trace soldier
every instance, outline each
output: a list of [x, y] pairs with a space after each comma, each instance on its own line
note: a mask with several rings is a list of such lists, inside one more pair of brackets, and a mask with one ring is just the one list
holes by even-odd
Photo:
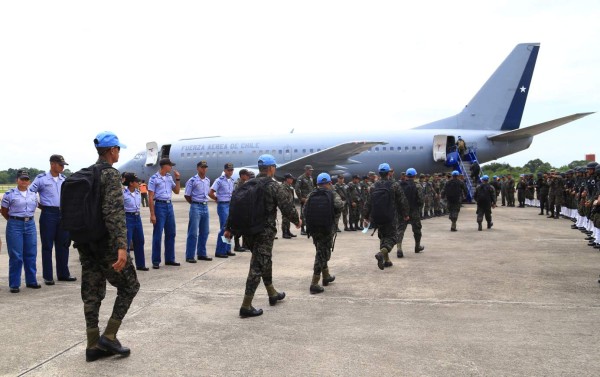
[[496, 196], [496, 200], [497, 202], [497, 197], [500, 193], [501, 189], [501, 185], [499, 180], [497, 176], [495, 174], [493, 177], [493, 181], [489, 184], [492, 185], [494, 187]]
[[[309, 193], [314, 190], [314, 186], [313, 181], [311, 176], [314, 169], [311, 165], [305, 165], [304, 170], [306, 171], [297, 178], [295, 186], [296, 195], [300, 202], [300, 206], [301, 210], [300, 217], [304, 220], [302, 209], [307, 198]], [[306, 235], [304, 224], [301, 229], [301, 235]]]
[[[179, 194], [180, 190], [180, 173], [172, 169], [175, 164], [168, 158], [162, 158], [159, 162], [160, 170], [151, 177], [148, 184], [150, 211], [150, 220], [153, 225], [152, 256], [153, 269], [159, 269], [161, 260], [161, 244], [163, 229], [165, 234], [165, 239], [164, 243], [165, 249], [165, 265], [174, 266], [180, 266], [180, 263], [175, 261], [175, 246], [176, 226], [173, 207], [171, 201], [172, 193]], [[171, 175], [172, 170], [175, 176], [175, 181]]]
[[235, 168], [232, 163], [225, 163], [223, 172], [221, 176], [215, 180], [209, 192], [209, 197], [217, 202], [217, 212], [219, 219], [219, 223], [220, 229], [217, 238], [215, 254], [215, 257], [220, 258], [227, 258], [231, 256], [237, 255], [231, 251], [231, 245], [224, 243], [221, 237], [223, 236], [225, 223], [229, 213], [229, 206], [234, 187], [234, 183], [231, 177]]
[[419, 216], [423, 219], [427, 219], [429, 210], [427, 199], [428, 190], [427, 189], [426, 175], [422, 172], [419, 176], [419, 181], [418, 188], [420, 188], [422, 197], [423, 197], [423, 202], [420, 207], [420, 212], [421, 216]]
[[52, 252], [53, 244], [55, 247], [56, 271], [58, 280], [70, 282], [78, 280], [73, 276], [71, 276], [68, 266], [69, 258], [69, 243], [70, 245], [69, 233], [63, 230], [60, 226], [60, 201], [61, 187], [66, 177], [62, 174], [65, 165], [69, 165], [64, 160], [63, 156], [54, 154], [50, 158], [50, 170], [46, 173], [39, 174], [30, 185], [29, 190], [39, 194], [39, 206], [42, 211], [39, 219], [40, 235], [42, 246], [41, 252], [42, 256], [43, 276], [45, 285], [54, 285], [52, 259]]
[[517, 197], [519, 204], [518, 208], [524, 208], [525, 206], [525, 192], [527, 185], [525, 181], [525, 177], [522, 173], [520, 176], [519, 182], [517, 184]]
[[[253, 297], [262, 277], [269, 296], [269, 303], [272, 307], [285, 298], [285, 292], [277, 292], [273, 285], [272, 278], [272, 251], [274, 239], [277, 232], [276, 221], [276, 212], [278, 207], [298, 229], [302, 224], [294, 205], [281, 187], [273, 178], [276, 170], [276, 161], [272, 155], [265, 154], [259, 157], [258, 162], [259, 175], [255, 178], [264, 181], [264, 202], [266, 217], [263, 230], [258, 234], [248, 237], [247, 243], [252, 253], [249, 272], [246, 283], [245, 296], [239, 314], [241, 318], [258, 316], [264, 313], [261, 309], [255, 309], [252, 305]], [[231, 219], [227, 218], [224, 235], [227, 238], [231, 238]]]
[[133, 173], [124, 173], [123, 176], [123, 194], [127, 231], [127, 251], [130, 252], [130, 246], [133, 240], [133, 246], [135, 259], [136, 269], [142, 271], [146, 271], [150, 270], [145, 265], [145, 260], [144, 247], [145, 241], [140, 213], [141, 201], [141, 194], [139, 190], [139, 178]]
[[359, 184], [360, 178], [357, 174], [352, 177], [352, 182], [349, 183], [348, 188], [349, 214], [350, 227], [349, 230], [351, 231], [362, 230], [363, 228], [358, 226], [358, 222], [360, 218], [359, 212], [362, 207], [362, 200], [360, 194]]
[[[234, 191], [238, 189], [240, 187], [246, 182], [250, 179], [250, 174], [248, 170], [246, 169], [241, 169], [239, 172], [239, 176], [235, 183], [234, 184]], [[239, 241], [241, 236], [235, 234], [234, 239], [234, 251], [239, 252], [244, 252], [248, 251], [244, 242], [242, 240], [242, 244], [240, 247], [240, 241]]]
[[349, 231], [348, 222], [348, 186], [344, 182], [345, 179], [343, 175], [339, 175], [335, 184], [334, 189], [341, 199], [344, 205], [343, 206], [341, 217], [344, 225], [344, 231]]
[[549, 186], [547, 181], [548, 177], [547, 173], [538, 173], [538, 179], [536, 184], [537, 188], [538, 195], [538, 199], [540, 203], [540, 211], [539, 215], [544, 215], [544, 210], [547, 216], [549, 212], [548, 205], [548, 200]]
[[507, 196], [507, 206], [510, 207], [515, 207], [515, 196], [514, 198], [515, 190], [515, 182], [513, 178], [511, 173], [507, 174], [507, 179], [505, 184], [505, 188]]
[[[362, 177], [362, 181], [360, 181], [359, 185], [361, 201], [362, 205], [359, 209], [359, 212], [360, 216], [358, 224], [362, 224], [364, 222], [363, 213], [363, 207], [367, 200], [367, 198], [369, 194], [370, 185], [370, 181], [368, 175]], [[358, 225], [357, 227], [358, 230], [362, 230], [362, 228], [359, 229]]]
[[549, 187], [549, 204], [551, 213], [547, 218], [552, 218], [559, 219], [561, 207], [564, 200], [564, 182], [562, 177], [557, 173], [555, 169], [552, 169], [550, 178]]
[[461, 201], [462, 195], [466, 195], [467, 188], [463, 181], [459, 180], [460, 173], [456, 170], [451, 173], [452, 178], [447, 182], [442, 191], [442, 195], [447, 201], [448, 208], [449, 212], [449, 218], [452, 224], [450, 231], [457, 231], [456, 224], [459, 214], [461, 206]]
[[440, 175], [437, 173], [435, 173], [433, 179], [432, 185], [433, 195], [433, 212], [434, 216], [441, 216], [442, 214], [441, 201], [441, 190], [443, 186], [441, 186]]
[[500, 189], [502, 203], [502, 207], [506, 205], [507, 193], [506, 189], [507, 185], [506, 182], [506, 178], [503, 176], [501, 176], [500, 179], [500, 185], [501, 191]]
[[484, 175], [481, 179], [482, 183], [477, 186], [475, 193], [475, 199], [477, 203], [477, 216], [478, 230], [482, 232], [482, 223], [484, 215], [487, 223], [487, 229], [489, 229], [493, 226], [492, 217], [492, 208], [496, 208], [496, 196], [494, 188], [488, 183], [489, 179], [488, 175]]
[[206, 244], [209, 233], [209, 219], [210, 219], [208, 207], [210, 180], [206, 175], [208, 166], [206, 161], [199, 161], [197, 164], [197, 174], [191, 177], [186, 183], [184, 193], [185, 200], [190, 204], [189, 217], [186, 245], [186, 262], [191, 263], [197, 263], [196, 256], [198, 260], [210, 261], [213, 259], [207, 256]]
[[[405, 221], [409, 221], [409, 206], [405, 195], [398, 182], [391, 182], [389, 178], [390, 166], [386, 163], [381, 163], [378, 170], [380, 177], [368, 198], [368, 202], [364, 205], [364, 226], [368, 226], [367, 219], [371, 219], [371, 224], [377, 228], [380, 241], [380, 246], [379, 251], [375, 256], [377, 262], [378, 268], [382, 270], [393, 265], [389, 258], [389, 253], [393, 248], [396, 243], [398, 220], [401, 219]], [[387, 193], [388, 203], [384, 203], [385, 195], [384, 189]], [[376, 204], [385, 205], [385, 207], [381, 207]], [[381, 192], [381, 196], [374, 192]], [[385, 218], [386, 221], [381, 221]]]
[[408, 204], [408, 211], [409, 219], [398, 218], [397, 239], [397, 257], [402, 259], [403, 255], [402, 243], [405, 231], [410, 222], [412, 229], [415, 242], [415, 253], [419, 253], [425, 249], [420, 243], [422, 236], [422, 225], [420, 219], [420, 207], [424, 200], [422, 193], [414, 183], [414, 178], [418, 172], [413, 168], [409, 168], [406, 172], [407, 181], [399, 182]]
[[[321, 216], [321, 210], [332, 215], [332, 219], [333, 224], [328, 228], [322, 228], [314, 226], [315, 224], [310, 221], [312, 218], [307, 219], [306, 229], [310, 231], [310, 235], [316, 248], [316, 252], [313, 273], [313, 277], [309, 288], [310, 294], [316, 294], [324, 292], [324, 288], [318, 284], [322, 273], [323, 281], [323, 286], [327, 286], [335, 280], [335, 276], [329, 273], [328, 262], [333, 251], [334, 243], [334, 236], [337, 230], [337, 224], [344, 204], [340, 197], [332, 188], [330, 175], [326, 173], [320, 173], [317, 178], [317, 189], [310, 193], [305, 204], [305, 213], [313, 214], [322, 218], [327, 216]], [[311, 198], [317, 198], [321, 191], [325, 191], [325, 195], [330, 195], [329, 202], [332, 207], [328, 208], [320, 207], [318, 213], [313, 212], [313, 208], [310, 207], [311, 202]]]
[[[73, 244], [78, 250], [82, 267], [81, 292], [83, 302], [87, 337], [86, 360], [92, 361], [115, 354], [128, 357], [130, 349], [122, 346], [116, 336], [122, 322], [140, 286], [130, 257], [127, 253], [127, 233], [124, 204], [120, 173], [111, 166], [118, 161], [120, 149], [125, 147], [113, 132], [102, 132], [96, 136], [94, 143], [99, 156], [96, 165], [111, 165], [102, 170], [99, 185], [101, 200], [102, 216], [106, 229], [106, 235], [96, 242]], [[100, 336], [98, 324], [100, 307], [106, 292], [106, 280], [117, 289], [117, 296], [110, 319], [102, 336]]]
[[[293, 183], [295, 179], [292, 174], [288, 173], [284, 177], [284, 181], [282, 186], [287, 195], [289, 200], [293, 203], [294, 201], [294, 192]], [[291, 234], [290, 225], [291, 223], [289, 218], [282, 213], [282, 237], [286, 239], [290, 239], [298, 236], [292, 233]]]

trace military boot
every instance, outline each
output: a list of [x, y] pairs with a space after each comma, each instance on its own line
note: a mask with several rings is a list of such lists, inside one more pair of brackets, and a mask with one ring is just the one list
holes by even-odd
[[306, 234], [304, 223], [301, 227], [301, 235], [307, 235], [307, 232]]
[[284, 299], [286, 295], [285, 292], [277, 292], [272, 283], [268, 285], [266, 285], [267, 292], [269, 297], [269, 304], [272, 306], [276, 305], [278, 301], [280, 301]]
[[375, 255], [376, 260], [377, 258], [377, 263], [378, 267], [380, 270], [384, 270], [385, 264], [386, 254], [388, 254], [388, 253], [387, 249], [383, 248], [376, 254]]
[[322, 270], [323, 280], [323, 286], [328, 286], [331, 282], [335, 281], [335, 277], [334, 275], [330, 275], [328, 268], [326, 268]]
[[354, 227], [354, 223], [351, 223], [349, 229], [347, 230], [352, 231], [356, 231], [356, 229]]
[[355, 229], [358, 231], [362, 231], [364, 228], [358, 224], [360, 224], [361, 223], [357, 222], [355, 225]]
[[320, 279], [320, 275], [314, 274], [313, 276], [309, 290], [311, 294], [316, 294], [324, 292], [324, 288], [318, 284], [318, 283]]
[[457, 231], [456, 224], [456, 219], [455, 221], [453, 218], [451, 227], [450, 231], [456, 232]]
[[109, 320], [106, 328], [103, 335], [100, 338], [98, 342], [98, 347], [102, 349], [107, 351], [111, 351], [115, 353], [125, 357], [130, 355], [130, 349], [121, 345], [116, 335], [121, 324], [121, 321], [111, 318]]
[[397, 258], [403, 258], [404, 254], [403, 256], [402, 243], [397, 243]]
[[102, 358], [108, 357], [114, 355], [114, 352], [98, 348], [98, 343], [100, 336], [99, 332], [99, 328], [90, 328], [86, 329], [87, 340], [86, 355], [86, 362], [92, 362]]
[[424, 245], [423, 247], [420, 243], [421, 239], [421, 235], [413, 237], [415, 238], [415, 253], [419, 253], [424, 250]]
[[482, 231], [482, 222], [478, 222], [478, 231]]
[[389, 258], [389, 253], [384, 253], [384, 266], [385, 268], [393, 266], [393, 264]]
[[253, 317], [262, 315], [263, 313], [262, 309], [256, 309], [251, 305], [253, 298], [253, 296], [245, 295], [244, 298], [242, 305], [239, 312], [239, 316], [242, 318]]

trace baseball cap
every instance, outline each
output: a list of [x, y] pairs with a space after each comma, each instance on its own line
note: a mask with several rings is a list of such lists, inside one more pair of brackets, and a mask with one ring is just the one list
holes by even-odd
[[28, 179], [30, 178], [29, 175], [28, 171], [24, 169], [17, 171], [17, 178], [20, 179], [26, 178]]
[[55, 162], [61, 165], [61, 166], [68, 165], [70, 165], [69, 164], [65, 162], [64, 158], [62, 155], [54, 154], [50, 157], [50, 162]]
[[128, 186], [131, 182], [140, 182], [140, 180], [135, 173], [127, 172], [123, 174], [123, 184], [124, 186]]
[[229, 170], [234, 168], [233, 164], [231, 163], [225, 163], [224, 166], [224, 170]]
[[239, 172], [240, 177], [242, 175], [248, 175], [249, 173], [247, 169], [241, 169]]
[[208, 167], [208, 165], [206, 161], [203, 160], [197, 163], [197, 167], [204, 167], [202, 168]]
[[260, 156], [259, 157], [258, 162], [258, 166], [276, 166], [276, 162], [274, 157], [272, 155], [268, 154], [264, 154]]
[[304, 168], [306, 170], [314, 170], [312, 166], [313, 165], [305, 165]]
[[317, 178], [317, 184], [322, 184], [331, 183], [331, 178], [329, 174], [324, 172], [322, 173], [320, 173]]
[[388, 163], [383, 163], [379, 165], [378, 169], [380, 173], [386, 173], [390, 171], [390, 167]]
[[115, 147], [117, 146], [121, 148], [126, 148], [126, 145], [121, 143], [116, 135], [112, 132], [108, 131], [104, 131], [99, 133], [94, 140], [95, 147], [100, 148], [104, 148]]
[[284, 175], [285, 180], [286, 179], [291, 178], [291, 179], [295, 179], [292, 174], [288, 173]]
[[159, 161], [159, 165], [162, 166], [166, 165], [175, 166], [176, 164], [172, 162], [169, 158], [163, 158]]

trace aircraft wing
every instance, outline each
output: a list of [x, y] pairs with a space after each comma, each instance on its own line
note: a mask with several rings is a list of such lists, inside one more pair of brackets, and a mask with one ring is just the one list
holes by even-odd
[[488, 137], [489, 140], [494, 141], [512, 141], [520, 139], [532, 137], [539, 134], [589, 115], [594, 113], [592, 112], [585, 113], [579, 113], [556, 119], [528, 127], [518, 129], [506, 132]]
[[349, 142], [337, 145], [302, 157], [282, 164], [278, 164], [278, 169], [283, 169], [291, 171], [303, 171], [305, 165], [310, 164], [316, 170], [325, 171], [329, 171], [337, 165], [344, 165], [357, 163], [349, 158], [357, 155], [377, 145], [387, 144], [384, 142], [373, 142], [363, 141], [361, 142]]

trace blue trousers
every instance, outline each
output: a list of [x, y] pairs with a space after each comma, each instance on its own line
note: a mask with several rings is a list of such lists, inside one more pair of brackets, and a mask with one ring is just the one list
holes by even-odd
[[230, 202], [219, 202], [217, 205], [217, 212], [219, 219], [220, 229], [217, 237], [217, 241], [215, 255], [223, 255], [228, 253], [231, 249], [231, 245], [227, 244], [222, 241], [221, 237], [224, 233], [224, 229], [226, 221], [228, 217], [229, 212], [229, 208]]
[[207, 205], [192, 203], [190, 206], [189, 215], [189, 219], [186, 246], [186, 259], [192, 259], [196, 256], [207, 256], [206, 248], [206, 244], [209, 232], [209, 213]]
[[176, 229], [174, 213], [172, 203], [166, 203], [154, 202], [156, 222], [153, 229], [152, 254], [152, 265], [159, 265], [161, 262], [161, 245], [163, 229], [165, 234], [165, 239], [164, 243], [165, 247], [165, 262], [175, 262], [175, 253], [174, 249], [175, 241]]
[[69, 257], [69, 233], [63, 230], [60, 226], [60, 212], [58, 208], [43, 208], [39, 220], [41, 246], [41, 250], [43, 273], [43, 279], [49, 281], [53, 280], [53, 272], [52, 251], [53, 245], [55, 249], [56, 271], [58, 278], [66, 278], [70, 276], [70, 272], [68, 267]]
[[140, 215], [128, 214], [127, 212], [126, 216], [127, 234], [127, 242], [128, 252], [130, 251], [129, 247], [133, 239], [133, 248], [135, 257], [135, 261], [136, 267], [145, 267], [145, 262], [144, 247], [145, 241], [143, 231], [142, 223]]
[[34, 220], [26, 221], [22, 221], [14, 219], [7, 220], [6, 235], [6, 240], [9, 258], [9, 288], [19, 288], [21, 283], [21, 271], [24, 266], [26, 284], [37, 284], [36, 272], [37, 242], [37, 232]]

